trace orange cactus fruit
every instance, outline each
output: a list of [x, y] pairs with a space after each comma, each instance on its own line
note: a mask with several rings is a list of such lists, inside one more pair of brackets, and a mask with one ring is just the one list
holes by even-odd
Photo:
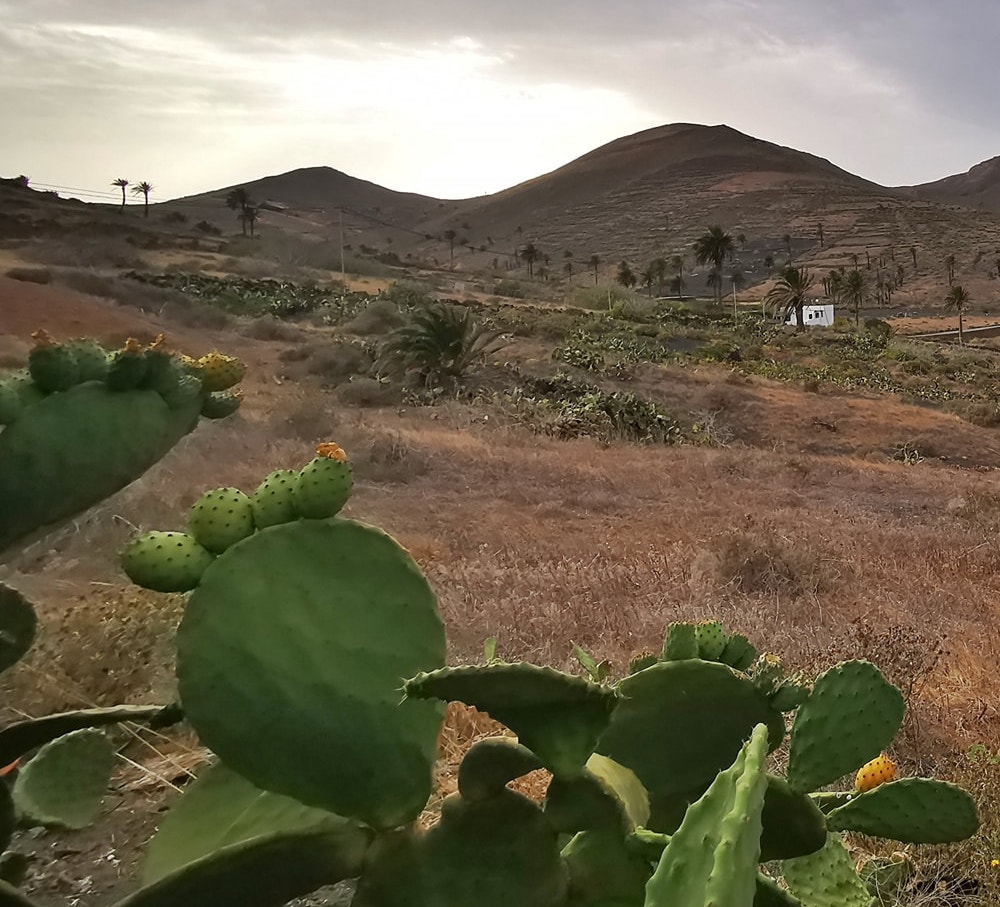
[[316, 449], [317, 455], [320, 457], [331, 459], [341, 462], [345, 462], [349, 459], [346, 453], [340, 446], [335, 443], [330, 442], [318, 445]]
[[896, 776], [896, 764], [883, 753], [860, 768], [857, 774], [855, 788], [857, 792], [862, 793], [869, 791], [884, 783], [893, 781]]

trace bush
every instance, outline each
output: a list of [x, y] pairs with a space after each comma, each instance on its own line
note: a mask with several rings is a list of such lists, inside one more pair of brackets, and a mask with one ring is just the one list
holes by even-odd
[[376, 407], [393, 405], [399, 402], [400, 396], [398, 386], [366, 376], [352, 376], [348, 382], [340, 385], [336, 393], [337, 399], [346, 404], [364, 407]]
[[496, 282], [493, 292], [496, 295], [510, 298], [523, 299], [527, 297], [527, 293], [523, 287], [519, 282], [508, 279], [503, 279]]
[[357, 315], [343, 325], [345, 332], [361, 335], [371, 335], [384, 334], [400, 327], [406, 321], [396, 303], [389, 298], [375, 299]]

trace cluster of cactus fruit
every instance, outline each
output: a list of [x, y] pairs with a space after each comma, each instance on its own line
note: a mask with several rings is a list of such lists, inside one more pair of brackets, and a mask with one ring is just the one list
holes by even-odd
[[197, 360], [169, 351], [161, 335], [147, 348], [130, 338], [119, 351], [107, 351], [94, 340], [77, 340], [62, 345], [40, 330], [25, 369], [0, 379], [0, 470], [0, 552], [34, 532], [83, 511], [137, 479], [197, 425], [200, 416], [222, 419], [239, 408], [239, 395], [229, 390], [242, 380], [246, 367], [237, 359], [214, 352]]
[[[354, 907], [457, 907], [519, 904], [528, 907], [868, 907], [871, 897], [840, 836], [851, 831], [911, 843], [963, 840], [979, 827], [975, 805], [967, 793], [941, 780], [897, 777], [885, 755], [904, 716], [903, 696], [868, 661], [844, 661], [809, 682], [715, 621], [669, 626], [662, 651], [637, 658], [621, 680], [578, 649], [589, 677], [489, 657], [484, 664], [446, 667], [444, 631], [433, 592], [409, 554], [386, 533], [338, 514], [350, 490], [350, 468], [340, 448], [326, 444], [303, 470], [273, 473], [249, 496], [232, 488], [208, 493], [193, 507], [184, 545], [199, 551], [197, 568], [177, 570], [156, 533], [137, 540], [122, 554], [127, 573], [151, 587], [190, 591], [177, 636], [177, 678], [183, 713], [217, 759], [176, 803], [150, 845], [142, 887], [120, 907], [156, 907], [175, 903], [272, 907], [337, 881], [356, 880]], [[458, 769], [458, 791], [443, 802], [436, 824], [423, 828], [445, 702], [460, 701], [488, 713], [512, 733], [472, 745]], [[542, 803], [511, 790], [508, 783], [539, 768], [552, 775]], [[784, 743], [789, 750], [785, 776], [767, 771], [767, 756]], [[830, 791], [829, 786], [854, 775], [853, 787]]]

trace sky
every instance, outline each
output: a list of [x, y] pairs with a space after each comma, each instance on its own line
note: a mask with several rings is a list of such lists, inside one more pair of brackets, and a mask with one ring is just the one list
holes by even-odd
[[116, 177], [153, 183], [152, 201], [202, 192], [305, 166], [329, 166], [394, 189], [454, 199], [491, 193], [545, 173], [615, 138], [667, 123], [727, 124], [750, 135], [828, 158], [840, 167], [884, 185], [908, 185], [957, 173], [1000, 153], [1000, 68], [994, 64], [1000, 41], [1000, 4], [995, 0], [503, 0], [281, 0], [0, 0], [0, 176], [28, 175], [35, 187], [66, 187], [87, 200], [114, 199]]

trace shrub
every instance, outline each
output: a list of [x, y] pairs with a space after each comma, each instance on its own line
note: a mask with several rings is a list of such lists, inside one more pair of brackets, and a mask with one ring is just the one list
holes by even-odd
[[340, 385], [336, 393], [337, 399], [346, 404], [367, 407], [389, 406], [398, 403], [400, 396], [398, 386], [390, 383], [369, 377], [355, 375], [348, 382]]
[[361, 335], [375, 335], [387, 333], [398, 328], [405, 322], [405, 318], [394, 301], [389, 298], [375, 299], [365, 308], [343, 326], [346, 332]]

